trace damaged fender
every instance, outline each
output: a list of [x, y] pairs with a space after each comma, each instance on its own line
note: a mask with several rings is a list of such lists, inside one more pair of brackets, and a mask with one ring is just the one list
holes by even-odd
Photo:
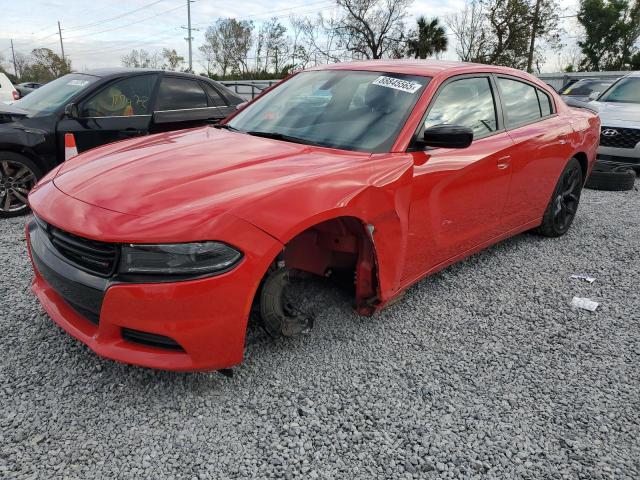
[[[407, 242], [408, 220], [414, 164], [411, 155], [403, 153], [374, 154], [355, 168], [340, 171], [322, 177], [322, 184], [318, 184], [318, 178], [312, 178], [291, 186], [285, 191], [278, 191], [261, 200], [258, 206], [244, 207], [233, 212], [271, 235], [285, 245], [309, 228], [327, 221], [342, 217], [354, 217], [361, 222], [371, 240], [374, 265], [371, 265], [377, 286], [375, 298], [357, 298], [359, 313], [371, 314], [397, 295], [401, 277]], [[356, 268], [358, 283], [365, 281], [365, 276], [358, 274], [360, 268], [367, 269], [366, 256], [361, 254]], [[318, 195], [308, 198], [308, 183], [313, 182]], [[268, 211], [278, 211], [277, 217], [260, 214]], [[363, 286], [356, 284], [356, 293]]]

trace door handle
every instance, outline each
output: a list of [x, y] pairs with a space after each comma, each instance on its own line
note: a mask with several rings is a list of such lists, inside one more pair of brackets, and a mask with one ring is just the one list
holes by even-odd
[[502, 157], [498, 158], [497, 163], [497, 167], [502, 170], [508, 168], [510, 164], [511, 156], [507, 155]]
[[128, 136], [139, 135], [143, 132], [142, 131], [138, 129], [132, 128], [128, 128], [122, 131], [121, 132], [121, 133]]

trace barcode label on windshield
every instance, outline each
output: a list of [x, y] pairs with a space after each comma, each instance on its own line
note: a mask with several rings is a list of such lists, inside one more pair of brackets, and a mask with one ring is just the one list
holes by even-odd
[[413, 94], [421, 88], [421, 84], [413, 81], [409, 81], [391, 77], [381, 76], [371, 83], [374, 85], [377, 85], [394, 89], [402, 91]]

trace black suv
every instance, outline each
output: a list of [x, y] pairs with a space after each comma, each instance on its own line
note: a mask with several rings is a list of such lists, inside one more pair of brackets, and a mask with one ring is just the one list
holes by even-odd
[[142, 135], [186, 128], [220, 121], [232, 112], [245, 100], [215, 81], [191, 74], [142, 69], [111, 69], [68, 74], [44, 85], [12, 105], [0, 105], [0, 217], [16, 216], [28, 212], [27, 195], [39, 178], [65, 160], [65, 134], [73, 134], [78, 152], [119, 140]]

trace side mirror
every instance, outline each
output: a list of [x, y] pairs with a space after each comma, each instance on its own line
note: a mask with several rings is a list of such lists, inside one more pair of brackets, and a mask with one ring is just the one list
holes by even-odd
[[429, 128], [425, 129], [422, 143], [426, 146], [448, 148], [467, 148], [473, 142], [473, 132], [470, 128], [461, 126], [442, 124], [444, 125], [436, 125]]
[[593, 91], [588, 95], [589, 100], [595, 100], [600, 96], [601, 92], [597, 91]]
[[65, 106], [64, 112], [65, 116], [72, 119], [76, 119], [79, 118], [79, 113], [77, 105], [73, 103], [70, 103]]

